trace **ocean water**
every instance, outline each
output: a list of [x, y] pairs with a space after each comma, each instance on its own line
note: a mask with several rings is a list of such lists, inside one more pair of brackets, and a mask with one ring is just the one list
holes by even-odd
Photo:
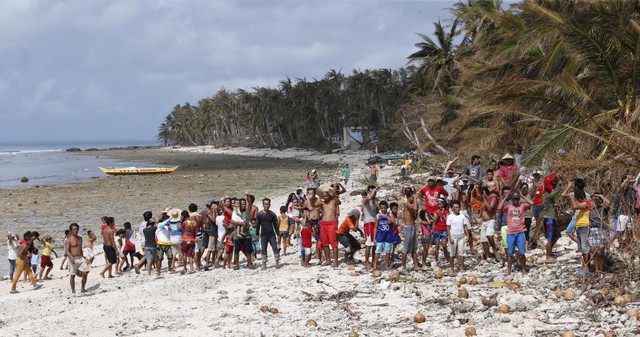
[[[66, 149], [76, 147], [84, 150], [93, 148], [98, 149], [105, 149], [117, 147], [140, 146], [153, 146], [159, 144], [154, 141], [146, 141], [115, 141], [93, 142], [17, 143], [0, 143], [0, 189], [17, 188], [26, 188], [38, 185], [49, 185], [88, 180], [104, 175], [97, 166], [107, 167], [122, 166], [143, 166], [147, 165], [156, 166], [152, 164], [140, 162], [130, 162], [124, 163], [117, 160], [100, 156], [92, 156], [82, 155], [72, 152], [66, 152]], [[30, 180], [26, 183], [20, 182], [24, 176]]]

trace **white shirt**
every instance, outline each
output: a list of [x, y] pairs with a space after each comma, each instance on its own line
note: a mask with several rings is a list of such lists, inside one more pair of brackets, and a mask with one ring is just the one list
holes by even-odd
[[162, 222], [164, 223], [159, 224], [156, 230], [156, 237], [158, 241], [159, 244], [170, 244], [171, 242], [167, 222]]
[[457, 215], [452, 213], [448, 215], [446, 223], [449, 228], [451, 236], [460, 236], [465, 234], [464, 226], [469, 226], [470, 224], [468, 219], [465, 215], [461, 213]]
[[224, 223], [224, 215], [220, 215], [216, 217], [216, 223], [218, 231], [218, 240], [222, 240], [225, 232]]
[[139, 235], [137, 240], [144, 246], [145, 240], [144, 232], [143, 231], [145, 227], [146, 229], [147, 223], [146, 221], [142, 221], [139, 225], [139, 231], [138, 233]]
[[17, 260], [18, 254], [18, 249], [19, 245], [17, 240], [13, 240], [12, 242], [7, 241], [8, 255], [8, 259], [13, 260]]

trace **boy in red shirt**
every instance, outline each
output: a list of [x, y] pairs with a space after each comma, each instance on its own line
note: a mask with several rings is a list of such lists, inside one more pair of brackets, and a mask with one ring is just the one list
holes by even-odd
[[306, 268], [310, 267], [309, 263], [311, 255], [311, 244], [313, 232], [311, 228], [311, 223], [308, 221], [304, 221], [302, 224], [302, 229], [300, 233], [301, 237], [302, 255], [302, 265]]
[[431, 176], [428, 180], [427, 185], [420, 189], [419, 194], [420, 198], [424, 198], [425, 205], [425, 209], [432, 215], [438, 210], [438, 198], [442, 197], [446, 198], [448, 196], [448, 192], [445, 191], [443, 187], [436, 185], [436, 180]]

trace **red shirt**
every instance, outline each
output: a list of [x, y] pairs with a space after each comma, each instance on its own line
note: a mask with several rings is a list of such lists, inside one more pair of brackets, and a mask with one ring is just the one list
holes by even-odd
[[519, 168], [516, 164], [514, 164], [510, 166], [505, 165], [501, 166], [499, 170], [499, 177], [502, 178], [505, 183], [508, 184], [510, 183], [512, 178]]
[[438, 208], [438, 204], [437, 200], [442, 194], [445, 198], [449, 194], [440, 186], [428, 187], [430, 186], [424, 186], [419, 192], [419, 196], [424, 197], [425, 199], [425, 209], [431, 214], [435, 213]]
[[536, 206], [543, 205], [543, 201], [542, 196], [544, 192], [544, 187], [542, 186], [540, 186], [536, 191], [532, 199], [534, 205]]
[[302, 229], [300, 233], [302, 241], [302, 247], [305, 248], [311, 248], [311, 244], [312, 236], [313, 232], [312, 232], [311, 228], [306, 227]]
[[434, 215], [438, 216], [438, 220], [435, 224], [434, 227], [434, 231], [446, 231], [447, 229], [446, 221], [448, 214], [449, 216], [449, 211], [445, 209], [437, 209], [434, 213]]

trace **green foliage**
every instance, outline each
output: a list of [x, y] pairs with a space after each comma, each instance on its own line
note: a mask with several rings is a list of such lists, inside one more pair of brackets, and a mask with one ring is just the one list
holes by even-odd
[[[310, 81], [303, 79], [292, 80], [288, 78], [280, 82], [279, 88], [256, 87], [249, 91], [239, 89], [234, 92], [221, 89], [211, 97], [204, 98], [195, 106], [188, 104], [176, 105], [159, 129], [157, 137], [166, 144], [193, 145], [207, 144], [258, 147], [275, 147], [280, 148], [296, 146], [328, 151], [336, 147], [332, 142], [335, 136], [343, 137], [343, 127], [358, 127], [375, 132], [379, 141], [387, 149], [399, 144], [395, 133], [388, 131], [398, 106], [406, 102], [413, 75], [413, 68], [394, 70], [389, 69], [354, 71], [348, 76], [334, 70], [329, 71], [322, 79]], [[361, 145], [365, 148], [371, 147], [373, 141], [366, 136]]]

